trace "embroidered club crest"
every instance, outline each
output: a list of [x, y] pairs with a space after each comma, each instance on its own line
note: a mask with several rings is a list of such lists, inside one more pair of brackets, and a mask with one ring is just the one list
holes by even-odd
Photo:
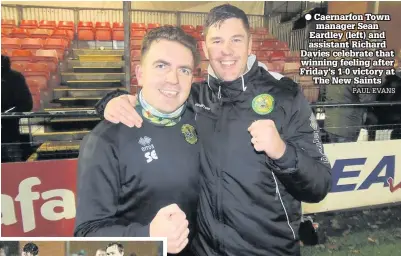
[[260, 115], [265, 115], [271, 113], [274, 107], [274, 98], [269, 94], [260, 94], [253, 99], [252, 103], [252, 107], [255, 112]]
[[182, 132], [184, 136], [186, 141], [191, 144], [196, 144], [196, 143], [198, 140], [195, 128], [192, 126], [188, 124], [184, 124], [181, 129], [181, 133]]

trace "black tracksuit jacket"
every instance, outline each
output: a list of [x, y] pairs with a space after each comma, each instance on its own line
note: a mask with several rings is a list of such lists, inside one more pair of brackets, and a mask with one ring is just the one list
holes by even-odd
[[[202, 169], [201, 188], [197, 218], [197, 233], [191, 246], [193, 252], [199, 256], [213, 255], [224, 256], [275, 256], [300, 254], [298, 230], [301, 219], [301, 202], [318, 202], [325, 198], [331, 187], [331, 170], [330, 165], [324, 153], [316, 121], [309, 105], [298, 85], [288, 78], [276, 79], [255, 61], [250, 63], [250, 70], [243, 76], [232, 82], [220, 82], [211, 75], [204, 83], [193, 85], [188, 105], [196, 112], [196, 125], [201, 144], [201, 159]], [[284, 156], [274, 162], [264, 154], [255, 151], [251, 142], [251, 136], [247, 130], [254, 120], [272, 119], [287, 146]], [[274, 105], [271, 113], [264, 115], [257, 114], [252, 107], [252, 102], [255, 97], [267, 93], [274, 97]], [[109, 97], [98, 103], [97, 109], [101, 115]]]
[[194, 113], [187, 109], [179, 123], [173, 126], [163, 127], [144, 121], [141, 129], [130, 128], [122, 124], [113, 124], [105, 120], [101, 121], [81, 143], [78, 162], [77, 193], [77, 207], [74, 236], [129, 237], [149, 237], [149, 224], [161, 208], [171, 204], [176, 203], [185, 213], [189, 222], [190, 240], [196, 232], [194, 231], [199, 192], [200, 160], [199, 153], [200, 149], [199, 141], [192, 140], [186, 141], [189, 134], [182, 131], [183, 124], [195, 127]]

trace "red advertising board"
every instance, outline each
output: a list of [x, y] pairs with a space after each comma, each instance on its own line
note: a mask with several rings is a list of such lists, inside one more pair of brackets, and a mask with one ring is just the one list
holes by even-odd
[[34, 237], [38, 236], [59, 237], [69, 237], [73, 236], [74, 223], [76, 211], [75, 203], [77, 159], [59, 160], [33, 162], [9, 163], [1, 164], [1, 183], [2, 189], [1, 194], [2, 214], [1, 229], [3, 237]]

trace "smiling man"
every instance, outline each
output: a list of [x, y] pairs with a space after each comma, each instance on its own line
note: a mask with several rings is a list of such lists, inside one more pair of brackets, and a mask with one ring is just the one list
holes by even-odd
[[[134, 237], [168, 237], [168, 253], [180, 253], [194, 234], [193, 230], [198, 201], [200, 168], [199, 149], [195, 127], [195, 114], [185, 107], [191, 87], [192, 73], [199, 60], [195, 39], [185, 33], [180, 28], [162, 27], [153, 30], [146, 35], [141, 50], [142, 60], [136, 71], [138, 82], [142, 87], [136, 109], [145, 121], [142, 129], [131, 129], [122, 124], [114, 124], [107, 121], [101, 121], [81, 143], [78, 168], [77, 210], [75, 236]], [[182, 163], [182, 159], [188, 160]]]
[[[199, 256], [209, 255], [230, 256], [268, 256], [300, 255], [298, 231], [301, 219], [301, 202], [318, 202], [324, 199], [331, 187], [330, 165], [324, 153], [315, 117], [299, 86], [291, 80], [276, 73], [271, 72], [251, 54], [252, 40], [248, 18], [243, 11], [233, 6], [227, 4], [213, 8], [208, 15], [204, 25], [206, 38], [203, 49], [210, 62], [206, 81], [193, 84], [188, 107], [196, 112], [196, 123], [201, 145], [201, 159], [202, 171], [200, 201], [198, 208], [198, 232], [192, 245], [193, 252]], [[98, 103], [97, 108], [100, 115], [115, 123], [121, 122], [129, 126], [142, 127], [142, 118], [137, 115], [132, 105], [135, 100], [134, 96], [120, 95], [124, 92], [114, 92]], [[182, 163], [187, 163], [190, 159], [182, 158]]]
[[120, 243], [115, 242], [108, 244], [108, 245], [106, 249], [106, 255], [109, 256], [124, 256], [124, 248], [122, 244]]

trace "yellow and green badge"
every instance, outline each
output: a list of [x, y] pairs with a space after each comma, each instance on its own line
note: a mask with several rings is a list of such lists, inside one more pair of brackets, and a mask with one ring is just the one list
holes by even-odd
[[269, 94], [260, 94], [253, 99], [252, 104], [252, 108], [257, 114], [261, 115], [265, 115], [271, 113], [274, 107], [274, 98]]
[[186, 141], [191, 144], [195, 144], [198, 140], [195, 128], [191, 125], [187, 124], [184, 124], [181, 129], [181, 133], [182, 132], [184, 136]]

